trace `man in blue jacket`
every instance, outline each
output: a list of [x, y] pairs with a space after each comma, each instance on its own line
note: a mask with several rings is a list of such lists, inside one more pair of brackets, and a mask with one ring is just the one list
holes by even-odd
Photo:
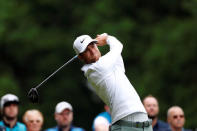
[[1, 120], [0, 122], [0, 126], [2, 126], [6, 128], [6, 131], [26, 131], [26, 126], [24, 124], [17, 121], [18, 111], [18, 107], [19, 101], [18, 97], [12, 94], [7, 94], [3, 96], [2, 95], [1, 102], [1, 111], [3, 118], [2, 122]]
[[153, 131], [166, 131], [169, 127], [169, 125], [165, 122], [161, 120], [158, 119], [159, 108], [159, 104], [157, 100], [154, 96], [150, 95], [149, 95], [145, 97], [143, 101], [144, 106], [148, 114], [148, 116], [151, 120], [152, 118], [152, 123]]
[[0, 131], [6, 131], [5, 128], [6, 127], [0, 126]]

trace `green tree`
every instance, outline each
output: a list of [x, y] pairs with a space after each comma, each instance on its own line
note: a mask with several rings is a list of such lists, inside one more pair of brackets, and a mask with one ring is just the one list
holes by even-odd
[[[154, 1], [134, 0], [114, 1], [110, 0], [104, 1], [85, 1], [68, 1], [36, 0], [32, 1], [24, 0], [7, 0], [5, 1], [0, 1], [0, 70], [0, 96], [10, 92], [18, 95], [22, 103], [21, 104], [20, 118], [26, 109], [33, 108], [39, 109], [44, 113], [45, 119], [44, 129], [56, 125], [53, 118], [54, 108], [59, 101], [65, 100], [73, 104], [75, 117], [74, 124], [78, 125], [90, 130], [93, 118], [102, 108], [102, 104], [89, 89], [86, 80], [80, 70], [81, 62], [75, 61], [59, 72], [39, 89], [40, 96], [40, 100], [38, 104], [32, 104], [27, 98], [27, 93], [29, 89], [35, 86], [43, 80], [65, 62], [75, 55], [72, 48], [72, 44], [76, 36], [83, 34], [89, 34], [93, 37], [100, 33], [106, 32], [117, 37], [123, 43], [124, 47], [122, 54], [125, 63], [126, 73], [128, 77], [142, 98], [147, 95], [151, 94], [158, 97], [160, 105], [160, 115], [161, 119], [166, 120], [166, 112], [169, 107], [173, 105], [178, 105], [184, 108], [187, 120], [186, 127], [194, 129], [196, 125], [195, 120], [197, 116], [195, 112], [197, 108], [195, 96], [196, 88], [196, 58], [197, 38], [195, 37], [196, 31], [197, 13], [196, 0], [181, 0], [168, 1], [162, 0]], [[105, 47], [101, 49], [103, 54], [109, 49]]]

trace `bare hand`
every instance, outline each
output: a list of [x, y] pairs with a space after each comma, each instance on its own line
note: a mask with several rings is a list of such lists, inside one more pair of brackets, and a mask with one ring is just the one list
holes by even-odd
[[104, 34], [97, 35], [96, 40], [98, 41], [97, 44], [98, 46], [102, 46], [106, 45], [107, 41], [108, 34], [106, 33], [102, 33]]

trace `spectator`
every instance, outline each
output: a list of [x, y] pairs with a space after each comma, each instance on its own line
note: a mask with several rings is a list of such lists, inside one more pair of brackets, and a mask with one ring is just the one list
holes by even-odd
[[71, 104], [68, 103], [68, 102], [62, 101], [64, 102], [61, 102], [56, 105], [55, 112], [55, 116], [54, 116], [57, 123], [57, 126], [52, 128], [47, 129], [46, 131], [84, 131], [84, 129], [77, 127], [76, 127], [72, 125], [73, 117], [73, 109], [71, 105]]
[[170, 126], [169, 131], [192, 131], [189, 129], [185, 129], [183, 128], [185, 123], [185, 118], [184, 113], [181, 107], [177, 106], [172, 106], [172, 107], [168, 109], [167, 116], [167, 120]]
[[152, 118], [152, 123], [153, 131], [164, 131], [169, 128], [169, 125], [166, 123], [158, 119], [159, 107], [159, 105], [157, 99], [151, 95], [149, 95], [145, 97], [143, 101], [144, 106], [148, 114], [148, 116], [151, 120]]
[[111, 118], [109, 106], [105, 105], [104, 106], [105, 112], [103, 112], [97, 115], [94, 120], [93, 123], [93, 131], [109, 131], [109, 127], [111, 123]]
[[2, 95], [1, 102], [2, 117], [3, 119], [4, 120], [0, 121], [0, 126], [4, 126], [6, 129], [6, 131], [26, 131], [26, 126], [23, 124], [19, 122], [18, 122], [17, 118], [19, 109], [18, 108], [19, 101], [18, 97], [12, 94], [7, 94], [3, 96]]
[[27, 129], [27, 131], [41, 131], [44, 119], [42, 114], [39, 110], [33, 109], [31, 110], [27, 110], [23, 116], [23, 121], [26, 125]]

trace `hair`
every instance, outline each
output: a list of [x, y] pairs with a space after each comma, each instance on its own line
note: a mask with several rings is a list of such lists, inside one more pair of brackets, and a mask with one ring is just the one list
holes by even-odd
[[44, 118], [43, 115], [39, 110], [35, 109], [30, 109], [32, 110], [28, 110], [24, 113], [23, 118], [23, 122], [26, 123], [28, 122], [28, 115], [34, 113], [40, 114], [39, 115], [41, 119], [42, 124], [44, 122]]
[[167, 112], [167, 117], [169, 117], [172, 111], [172, 110], [177, 108], [183, 111], [183, 113], [184, 113], [183, 109], [179, 106], [175, 105], [175, 106], [170, 107]]
[[143, 103], [144, 104], [145, 99], [150, 98], [154, 98], [157, 102], [159, 105], [157, 98], [150, 94], [148, 95], [145, 97], [144, 96]]

